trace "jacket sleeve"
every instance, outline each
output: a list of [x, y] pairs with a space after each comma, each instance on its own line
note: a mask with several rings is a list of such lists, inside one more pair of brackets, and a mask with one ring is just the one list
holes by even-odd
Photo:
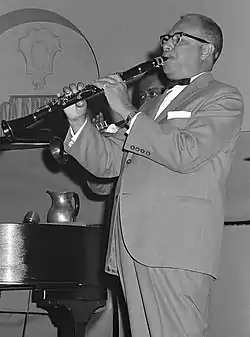
[[106, 136], [100, 133], [89, 120], [74, 143], [71, 136], [69, 130], [64, 141], [64, 150], [78, 161], [80, 165], [96, 177], [109, 178], [116, 177], [119, 175], [121, 163], [122, 155], [123, 154], [122, 150], [125, 138], [125, 133], [126, 129], [121, 129], [113, 135]]
[[92, 192], [96, 194], [105, 196], [110, 195], [113, 190], [115, 186], [115, 181], [110, 182], [110, 181], [100, 183], [92, 182], [88, 181], [87, 183]]
[[157, 123], [151, 118], [142, 113], [137, 118], [131, 129], [125, 144], [124, 148], [128, 151], [141, 155], [170, 169], [177, 172], [184, 173], [196, 170], [198, 166], [215, 156], [221, 151], [226, 148], [233, 139], [238, 136], [242, 124], [243, 114], [243, 101], [241, 95], [238, 90], [232, 87], [221, 87], [208, 99], [204, 99], [203, 103], [199, 104], [199, 108], [193, 109], [191, 117], [183, 121], [183, 119], [169, 120], [165, 119]]

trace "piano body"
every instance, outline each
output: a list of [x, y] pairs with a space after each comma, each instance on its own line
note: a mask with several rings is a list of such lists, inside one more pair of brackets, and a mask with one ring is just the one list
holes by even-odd
[[[0, 202], [0, 291], [23, 289], [32, 289], [32, 301], [40, 308], [46, 310], [53, 324], [58, 330], [58, 337], [80, 337], [84, 336], [85, 327], [94, 311], [106, 305], [107, 290], [104, 279], [104, 267], [106, 228], [103, 216], [106, 201], [89, 194], [86, 183], [87, 173], [73, 159], [63, 167], [55, 162], [49, 151], [49, 141], [45, 139], [39, 140], [29, 139], [10, 141], [2, 137], [0, 141], [0, 177], [0, 187], [1, 191]], [[48, 224], [46, 217], [51, 204], [51, 199], [46, 193], [46, 189], [54, 191], [73, 191], [79, 194], [81, 200], [77, 223], [65, 224]], [[40, 224], [34, 225], [21, 223], [24, 216], [30, 210], [37, 212], [41, 220]]]

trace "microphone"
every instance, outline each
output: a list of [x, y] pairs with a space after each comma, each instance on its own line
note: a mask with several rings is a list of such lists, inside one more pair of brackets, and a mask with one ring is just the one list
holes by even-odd
[[24, 217], [22, 224], [39, 224], [40, 220], [40, 219], [39, 215], [35, 212], [31, 211], [28, 211]]

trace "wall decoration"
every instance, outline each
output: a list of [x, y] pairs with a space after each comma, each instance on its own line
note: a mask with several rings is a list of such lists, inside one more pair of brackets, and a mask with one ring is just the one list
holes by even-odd
[[[87, 84], [90, 81], [99, 77], [99, 68], [96, 56], [90, 43], [81, 30], [69, 20], [61, 15], [48, 10], [36, 8], [23, 8], [0, 15], [0, 43], [2, 51], [0, 55], [0, 71], [6, 82], [0, 92], [0, 123], [2, 119], [9, 120], [19, 118], [34, 113], [39, 106], [43, 105], [50, 101], [60, 92], [64, 86], [74, 82], [82, 81]], [[0, 130], [0, 135], [2, 136], [2, 130]]]
[[45, 87], [46, 83], [46, 76], [53, 74], [53, 66], [55, 55], [63, 49], [60, 43], [60, 38], [54, 34], [51, 30], [41, 25], [40, 27], [32, 27], [28, 31], [26, 35], [19, 38], [17, 50], [23, 55], [25, 60], [26, 66], [26, 74], [31, 75], [33, 78], [32, 84], [33, 84], [35, 90], [39, 90]]

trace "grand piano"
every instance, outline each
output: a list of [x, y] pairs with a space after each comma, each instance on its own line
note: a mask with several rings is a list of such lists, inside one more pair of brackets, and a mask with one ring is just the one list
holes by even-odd
[[[107, 291], [104, 273], [104, 261], [106, 245], [106, 226], [103, 219], [104, 201], [96, 196], [91, 201], [91, 195], [86, 186], [86, 172], [72, 159], [63, 167], [52, 158], [50, 151], [50, 144], [51, 134], [47, 132], [36, 132], [35, 137], [31, 134], [16, 138], [11, 141], [2, 136], [0, 140], [0, 159], [1, 163], [0, 174], [0, 185], [2, 197], [1, 202], [0, 235], [0, 291], [32, 289], [32, 302], [36, 303], [37, 307], [46, 310], [53, 324], [57, 329], [59, 337], [81, 337], [85, 335], [85, 328], [92, 314], [106, 305]], [[46, 215], [52, 202], [46, 194], [46, 189], [58, 191], [74, 191], [81, 195], [82, 201], [77, 222], [68, 224], [50, 224], [46, 222]], [[30, 210], [37, 212], [41, 220], [39, 224], [28, 224], [22, 223], [23, 215]]]
[[105, 306], [107, 294], [103, 279], [102, 229], [100, 225], [64, 224], [51, 224], [45, 223], [33, 224], [11, 223], [0, 223], [0, 291], [31, 289], [32, 293], [32, 301], [40, 308], [46, 310], [53, 324], [58, 330], [58, 337], [76, 337], [84, 336], [86, 326], [94, 311]]

